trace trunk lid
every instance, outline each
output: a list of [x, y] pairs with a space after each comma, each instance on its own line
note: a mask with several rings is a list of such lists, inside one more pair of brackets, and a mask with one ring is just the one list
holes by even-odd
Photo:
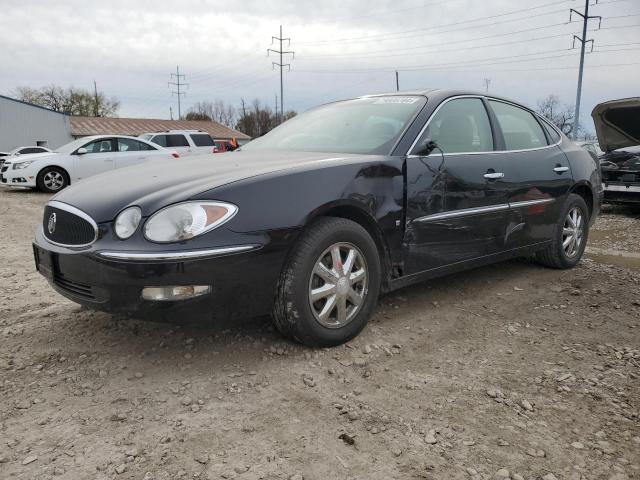
[[640, 145], [640, 97], [629, 98], [609, 101], [598, 104], [593, 110], [591, 115], [594, 121], [596, 132], [601, 149], [606, 152], [610, 152], [617, 149]]

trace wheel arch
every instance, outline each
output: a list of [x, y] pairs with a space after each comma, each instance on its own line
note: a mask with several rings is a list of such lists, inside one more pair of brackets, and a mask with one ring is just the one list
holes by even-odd
[[48, 164], [39, 169], [36, 175], [36, 181], [38, 178], [45, 169], [50, 168], [57, 168], [61, 170], [66, 176], [67, 180], [67, 184], [70, 185], [71, 183], [71, 176], [68, 169], [63, 166], [59, 164]]
[[311, 213], [305, 223], [305, 228], [316, 220], [321, 217], [332, 217], [348, 219], [360, 225], [367, 231], [374, 241], [378, 250], [381, 263], [382, 283], [381, 288], [383, 292], [389, 290], [391, 269], [391, 257], [389, 247], [385, 238], [383, 232], [374, 216], [368, 211], [366, 207], [354, 202], [343, 201], [341, 202], [333, 202], [325, 205]]
[[569, 194], [576, 194], [582, 197], [586, 203], [589, 210], [589, 217], [591, 218], [594, 211], [595, 197], [594, 191], [591, 185], [588, 182], [584, 181], [576, 184], [570, 189]]

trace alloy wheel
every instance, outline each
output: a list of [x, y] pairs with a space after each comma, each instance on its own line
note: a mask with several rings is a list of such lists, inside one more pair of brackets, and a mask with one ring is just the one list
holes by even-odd
[[579, 253], [584, 237], [584, 216], [582, 210], [577, 207], [573, 207], [567, 214], [563, 227], [562, 241], [562, 245], [565, 255], [569, 258], [573, 258]]
[[43, 178], [43, 182], [46, 187], [51, 190], [57, 190], [61, 188], [64, 184], [64, 179], [63, 175], [59, 172], [55, 171], [50, 171], [45, 174]]
[[309, 302], [315, 318], [322, 325], [328, 328], [340, 328], [351, 322], [362, 306], [367, 292], [368, 273], [365, 258], [359, 249], [354, 244], [342, 242], [334, 244], [325, 250], [315, 262], [309, 285]]

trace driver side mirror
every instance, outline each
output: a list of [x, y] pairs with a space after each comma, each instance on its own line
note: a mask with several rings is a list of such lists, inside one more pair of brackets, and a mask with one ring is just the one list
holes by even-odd
[[78, 155], [83, 155], [89, 152], [88, 151], [86, 148], [82, 147], [76, 151], [77, 156]]
[[440, 147], [435, 142], [428, 138], [424, 139], [418, 146], [414, 154], [420, 156], [428, 156], [435, 149]]

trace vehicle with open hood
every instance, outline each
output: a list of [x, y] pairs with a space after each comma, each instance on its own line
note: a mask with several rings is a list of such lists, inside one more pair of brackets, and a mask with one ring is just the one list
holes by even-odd
[[576, 266], [585, 250], [589, 229], [600, 209], [602, 181], [595, 159], [528, 107], [493, 95], [463, 91], [429, 90], [366, 96], [320, 106], [295, 117], [231, 153], [188, 156], [177, 169], [173, 163], [145, 164], [87, 179], [59, 193], [47, 205], [33, 246], [37, 268], [58, 292], [76, 302], [97, 309], [150, 319], [230, 320], [272, 313], [275, 325], [285, 336], [311, 346], [333, 346], [352, 339], [364, 328], [375, 307], [378, 295], [416, 282], [515, 257], [534, 255], [543, 265], [564, 269]]
[[604, 102], [595, 107], [592, 114], [600, 146], [605, 153], [599, 157], [604, 187], [604, 200], [609, 203], [631, 203], [640, 204], [640, 97], [636, 97]]

